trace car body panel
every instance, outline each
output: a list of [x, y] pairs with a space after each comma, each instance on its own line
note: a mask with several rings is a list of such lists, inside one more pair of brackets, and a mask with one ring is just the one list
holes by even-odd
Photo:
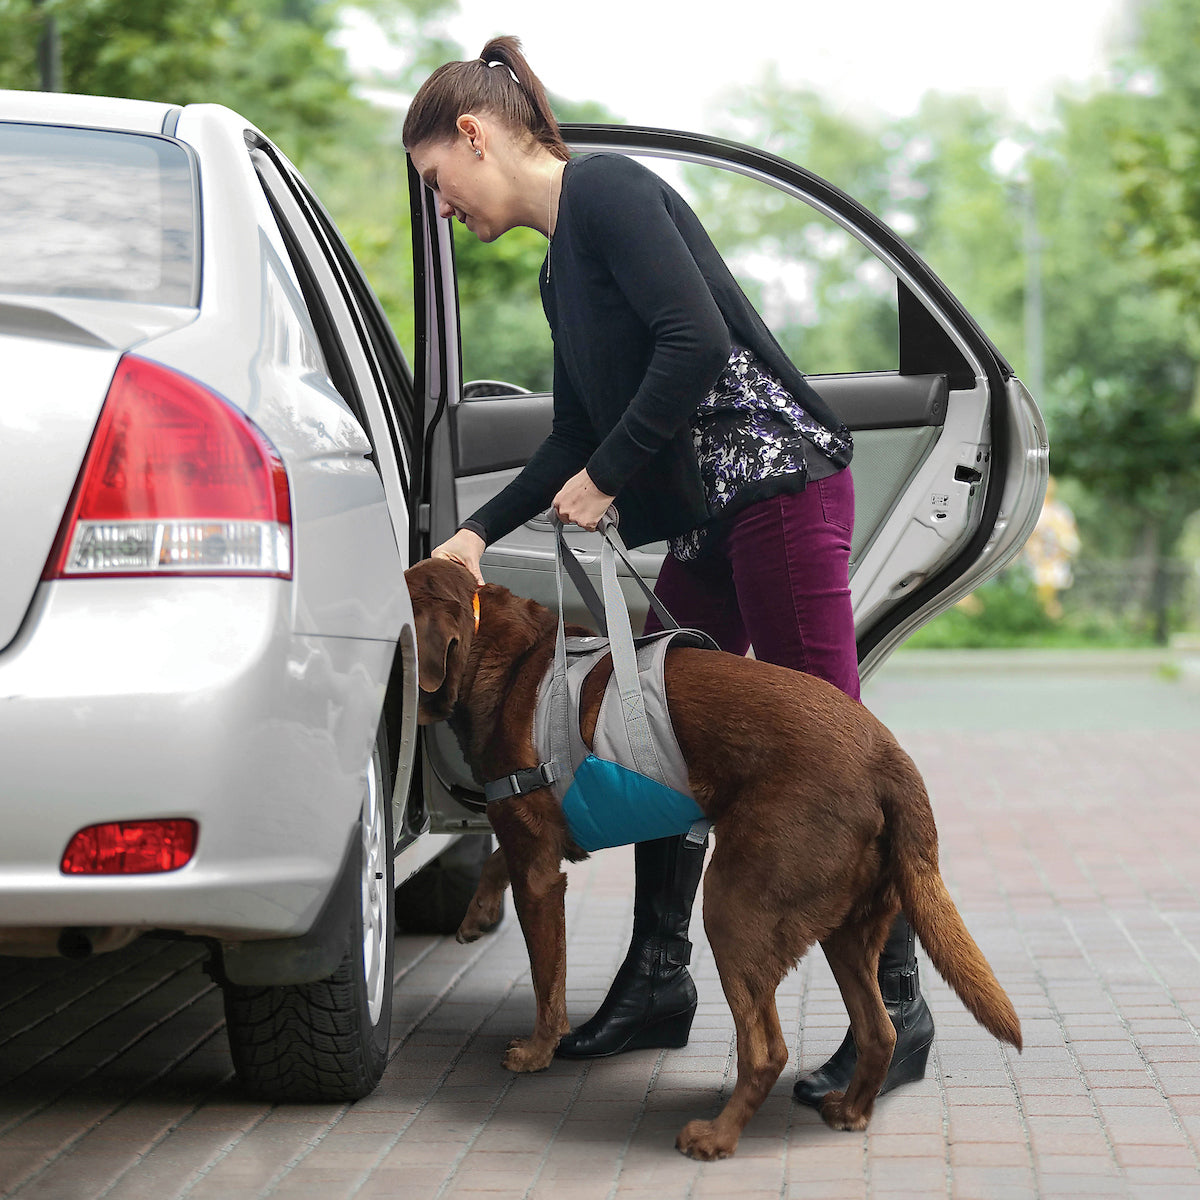
[[119, 356], [114, 348], [0, 334], [0, 356], [6, 378], [0, 401], [0, 511], [20, 515], [20, 520], [7, 520], [0, 541], [4, 583], [0, 590], [0, 649], [8, 645], [24, 621], [58, 533]]
[[[277, 579], [171, 579], [170, 583], [129, 579], [67, 580], [43, 590], [32, 620], [0, 659], [0, 721], [6, 804], [18, 799], [37, 819], [7, 822], [0, 849], [0, 925], [130, 925], [264, 936], [300, 933], [315, 916], [340, 864], [340, 853], [357, 821], [364, 775], [392, 653], [389, 642], [296, 636], [291, 630], [289, 584]], [[103, 878], [62, 876], [58, 865], [70, 836], [89, 823], [143, 818], [191, 817], [201, 826], [195, 858], [170, 874]]]
[[[405, 461], [382, 398], [362, 420], [335, 385], [295, 264], [250, 153], [265, 137], [239, 115], [217, 105], [149, 106], [127, 102], [0, 93], [0, 118], [156, 133], [166, 120], [194, 160], [199, 181], [201, 266], [197, 310], [50, 295], [0, 295], [0, 363], [22, 386], [8, 391], [0, 417], [7, 449], [44, 475], [34, 501], [41, 516], [24, 533], [21, 588], [7, 569], [0, 596], [0, 729], [6, 807], [37, 816], [11, 823], [0, 847], [0, 948], [52, 942], [56, 927], [87, 927], [101, 946], [118, 945], [126, 930], [164, 929], [231, 942], [304, 935], [323, 909], [357, 826], [368, 768], [389, 685], [393, 688], [397, 883], [422, 863], [419, 826], [405, 818], [416, 745], [416, 663], [411, 604], [403, 579], [410, 537]], [[39, 580], [120, 354], [129, 350], [198, 381], [247, 415], [273, 444], [287, 470], [292, 518], [292, 578], [162, 577]], [[195, 857], [178, 871], [151, 875], [66, 877], [58, 867], [68, 839], [83, 825], [141, 817], [191, 817], [200, 829]], [[10, 468], [3, 496], [7, 512], [24, 512], [35, 492], [28, 479]], [[431, 856], [453, 839], [429, 842]]]
[[85, 94], [46, 92], [27, 92], [0, 90], [0, 119], [42, 124], [119, 130], [125, 132], [157, 134], [162, 132], [171, 114], [178, 111], [178, 107], [166, 103], [94, 96]]

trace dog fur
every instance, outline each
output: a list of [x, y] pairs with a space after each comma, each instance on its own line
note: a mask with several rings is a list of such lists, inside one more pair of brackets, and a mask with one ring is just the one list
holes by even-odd
[[[833, 1129], [863, 1130], [890, 1063], [896, 1038], [875, 978], [879, 956], [892, 921], [902, 907], [933, 963], [977, 1020], [997, 1038], [1021, 1047], [1020, 1025], [1012, 1004], [965, 927], [939, 873], [936, 827], [925, 787], [912, 761], [870, 711], [820, 679], [774, 665], [712, 650], [675, 648], [668, 653], [665, 678], [672, 719], [696, 801], [714, 824], [715, 845], [704, 877], [703, 922], [736, 1027], [738, 1078], [727, 1104], [714, 1120], [691, 1120], [678, 1135], [676, 1147], [696, 1159], [717, 1159], [733, 1153], [744, 1127], [776, 1082], [789, 1056], [774, 1003], [778, 984], [815, 942], [821, 943], [845, 1003], [859, 1055], [848, 1090], [825, 1095], [820, 1114]], [[480, 618], [476, 632], [472, 607], [476, 587], [470, 572], [456, 562], [425, 559], [406, 572], [417, 627], [421, 724], [448, 718], [474, 775], [481, 782], [538, 765], [531, 732], [537, 687], [553, 656], [557, 616], [495, 584], [479, 588]], [[547, 1068], [568, 1025], [565, 1000], [564, 861], [587, 857], [573, 842], [551, 788], [492, 803], [487, 812], [498, 842], [457, 936], [471, 942], [498, 919], [503, 890], [509, 883], [528, 948], [537, 1009], [533, 1033], [512, 1042], [503, 1060], [508, 1070], [527, 1072]], [[611, 659], [592, 672], [581, 696], [581, 730], [589, 746]]]

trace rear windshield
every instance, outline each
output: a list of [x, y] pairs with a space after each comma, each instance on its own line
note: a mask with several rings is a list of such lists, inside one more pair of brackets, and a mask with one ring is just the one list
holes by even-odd
[[192, 307], [198, 303], [195, 201], [191, 159], [182, 147], [165, 139], [142, 135], [0, 122], [0, 292], [107, 299]]

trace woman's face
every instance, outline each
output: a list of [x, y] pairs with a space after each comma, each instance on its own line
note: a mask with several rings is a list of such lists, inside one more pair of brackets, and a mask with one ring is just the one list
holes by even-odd
[[460, 131], [452, 141], [423, 143], [409, 151], [413, 163], [424, 182], [436, 193], [439, 216], [456, 219], [483, 242], [491, 242], [513, 226], [501, 199], [505, 192], [503, 177], [498, 175], [491, 155], [477, 156], [475, 152], [480, 140]]

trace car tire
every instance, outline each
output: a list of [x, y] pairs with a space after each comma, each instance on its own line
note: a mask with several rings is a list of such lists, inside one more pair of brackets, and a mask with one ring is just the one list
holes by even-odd
[[[450, 935], [457, 932], [477, 887], [482, 869], [494, 846], [491, 834], [465, 836], [403, 883], [396, 891], [397, 925], [402, 933]], [[503, 908], [497, 926], [504, 915]]]
[[228, 1036], [236, 1074], [246, 1090], [260, 1098], [275, 1101], [339, 1102], [363, 1098], [376, 1087], [386, 1067], [391, 1021], [395, 925], [393, 891], [393, 849], [390, 774], [385, 730], [381, 724], [370, 764], [360, 820], [361, 835], [353, 851], [360, 868], [349, 877], [358, 894], [349, 906], [354, 916], [345, 931], [345, 946], [340, 964], [332, 974], [315, 982], [260, 987], [225, 984], [223, 989]]

